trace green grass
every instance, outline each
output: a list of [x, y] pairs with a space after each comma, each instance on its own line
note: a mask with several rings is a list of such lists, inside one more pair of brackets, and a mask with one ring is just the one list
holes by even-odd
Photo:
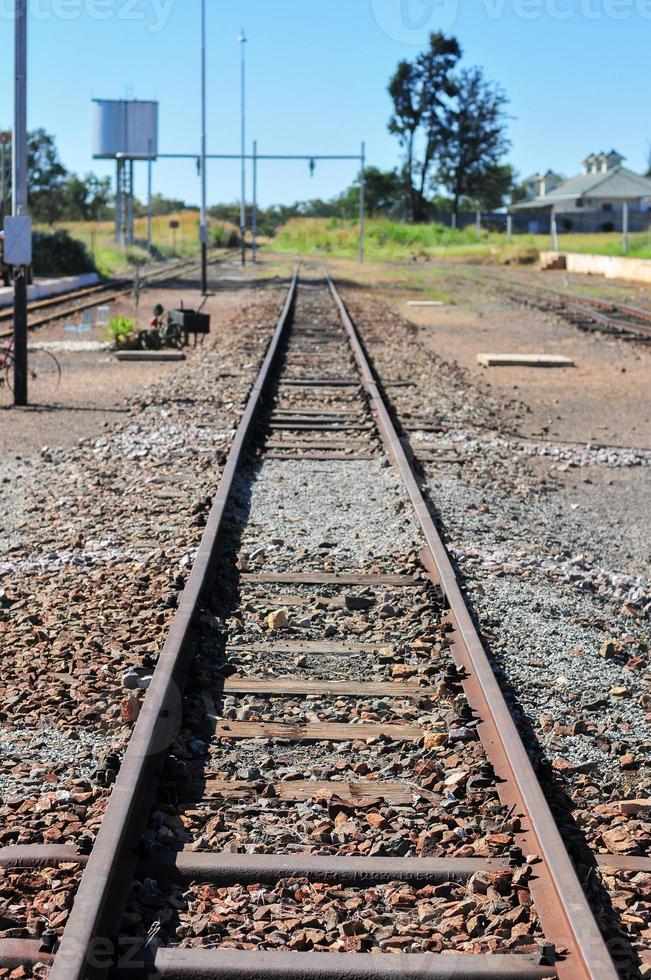
[[[477, 236], [475, 229], [454, 230], [439, 224], [415, 225], [380, 219], [370, 219], [366, 226], [366, 250], [370, 258], [391, 260], [408, 259], [415, 255], [458, 254], [490, 254], [492, 243], [487, 232]], [[358, 250], [358, 226], [356, 222], [337, 219], [292, 219], [280, 229], [272, 243], [274, 251], [306, 254], [319, 253], [342, 257], [354, 257]]]
[[[415, 225], [383, 219], [369, 219], [366, 228], [366, 253], [370, 259], [391, 261], [410, 260], [416, 258], [470, 258], [482, 262], [535, 262], [539, 251], [551, 249], [550, 237], [546, 235], [517, 234], [509, 244], [504, 233], [481, 231], [478, 235], [474, 226], [461, 230], [452, 229], [439, 224]], [[298, 254], [320, 254], [343, 258], [354, 258], [358, 251], [358, 226], [356, 222], [334, 219], [292, 219], [279, 230], [271, 245], [273, 251]], [[621, 233], [614, 232], [596, 234], [560, 233], [559, 246], [561, 250], [610, 255], [624, 255]], [[651, 233], [630, 235], [629, 258], [651, 258]]]
[[[135, 267], [151, 264], [152, 260], [145, 248], [136, 245], [125, 248], [115, 244], [113, 221], [98, 222], [65, 222], [55, 226], [67, 230], [71, 236], [84, 242], [93, 256], [100, 275], [110, 276], [132, 273]], [[166, 259], [177, 258], [191, 258], [199, 253], [199, 211], [187, 210], [176, 214], [152, 218], [152, 243], [159, 255]], [[238, 229], [226, 223], [210, 220], [210, 229], [215, 245], [229, 246]], [[146, 218], [137, 218], [134, 223], [135, 238], [146, 240]], [[177, 230], [169, 228], [172, 220], [178, 221], [180, 226]]]
[[[549, 235], [516, 234], [512, 243], [507, 243], [505, 234], [482, 230], [478, 236], [474, 225], [459, 231], [440, 224], [412, 225], [387, 219], [370, 218], [366, 226], [366, 254], [372, 260], [393, 262], [417, 259], [466, 260], [482, 263], [531, 263], [537, 260], [539, 251], [551, 249]], [[293, 219], [277, 231], [275, 238], [261, 243], [261, 247], [283, 255], [315, 255], [352, 259], [358, 255], [358, 226], [356, 222], [339, 219]], [[146, 249], [136, 246], [125, 249], [115, 245], [113, 222], [72, 222], [59, 225], [87, 245], [101, 274], [111, 276], [130, 273], [138, 265], [151, 264]], [[183, 211], [178, 214], [154, 218], [152, 226], [153, 243], [161, 256], [189, 258], [198, 254], [198, 211]], [[594, 234], [560, 233], [560, 250], [620, 256], [624, 254], [620, 232]], [[629, 257], [651, 259], [651, 233], [630, 235]], [[238, 229], [227, 223], [211, 221], [211, 234], [216, 245], [230, 246]], [[146, 219], [140, 218], [135, 221], [135, 237], [144, 239], [146, 235]], [[180, 221], [180, 227], [175, 233], [169, 226], [170, 219]]]
[[[570, 233], [559, 236], [559, 246], [561, 251], [575, 252], [590, 254], [600, 254], [626, 257], [651, 259], [651, 231], [644, 233], [638, 233], [629, 235], [629, 248], [628, 253], [624, 252], [621, 233], [616, 232], [593, 234], [582, 234]], [[550, 246], [542, 246], [546, 248]]]

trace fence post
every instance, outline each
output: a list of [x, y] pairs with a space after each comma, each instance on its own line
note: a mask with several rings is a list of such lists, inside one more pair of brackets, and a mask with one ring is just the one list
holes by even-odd
[[559, 247], [557, 223], [555, 209], [556, 208], [552, 207], [551, 214], [551, 242], [553, 251], [558, 251]]

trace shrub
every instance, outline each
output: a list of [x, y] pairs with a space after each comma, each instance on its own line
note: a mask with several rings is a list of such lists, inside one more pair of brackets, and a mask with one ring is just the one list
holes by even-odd
[[33, 262], [34, 274], [38, 276], [61, 276], [76, 275], [84, 273], [97, 272], [96, 267], [93, 259], [83, 242], [71, 237], [66, 230], [60, 229], [54, 232], [35, 231], [33, 237]]
[[108, 330], [108, 335], [116, 349], [122, 349], [130, 347], [135, 341], [135, 324], [132, 318], [123, 315], [119, 315], [112, 318], [109, 323]]
[[239, 244], [239, 231], [232, 225], [225, 223], [211, 227], [212, 243], [214, 247], [227, 248], [236, 248]]

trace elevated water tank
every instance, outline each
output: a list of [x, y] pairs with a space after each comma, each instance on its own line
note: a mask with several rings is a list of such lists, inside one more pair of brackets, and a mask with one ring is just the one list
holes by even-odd
[[158, 103], [153, 101], [129, 100], [98, 100], [93, 100], [93, 158], [98, 159], [114, 159], [151, 160], [156, 159], [158, 152]]

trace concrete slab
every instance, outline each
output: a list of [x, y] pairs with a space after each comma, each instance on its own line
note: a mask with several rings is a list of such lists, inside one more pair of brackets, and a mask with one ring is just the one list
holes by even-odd
[[574, 367], [574, 362], [570, 358], [559, 355], [537, 354], [520, 354], [479, 353], [476, 360], [482, 367], [511, 366], [546, 368], [555, 368]]
[[137, 351], [119, 351], [114, 354], [115, 358], [120, 361], [140, 361], [163, 362], [177, 362], [186, 360], [186, 355], [181, 351], [145, 351]]

